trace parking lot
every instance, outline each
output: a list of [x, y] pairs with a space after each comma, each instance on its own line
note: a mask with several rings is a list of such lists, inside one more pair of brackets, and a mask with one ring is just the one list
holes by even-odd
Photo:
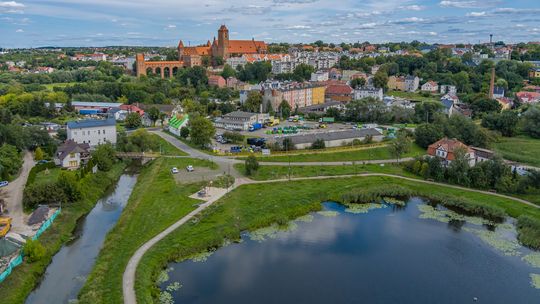
[[210, 168], [206, 167], [194, 167], [194, 171], [190, 172], [187, 171], [186, 168], [177, 168], [179, 173], [173, 174], [175, 179], [177, 183], [186, 183], [184, 184], [190, 183], [213, 180], [218, 176], [224, 174], [218, 169], [214, 170]]
[[[319, 123], [314, 121], [309, 121], [295, 122], [283, 121], [279, 125], [271, 127], [266, 127], [252, 132], [248, 131], [241, 131], [239, 132], [247, 138], [264, 138], [268, 140], [287, 135], [283, 134], [267, 134], [275, 128], [280, 128], [297, 127], [297, 134], [307, 134], [320, 133], [332, 131], [352, 129], [354, 124], [334, 123], [326, 124], [326, 128], [319, 128]], [[218, 143], [215, 138], [211, 141], [214, 148], [218, 151], [227, 152], [231, 151], [231, 147], [243, 146], [239, 144], [225, 143]], [[220, 135], [228, 131], [228, 130], [217, 128], [215, 134]], [[288, 135], [296, 135], [292, 133]], [[306, 128], [301, 128], [302, 126]]]

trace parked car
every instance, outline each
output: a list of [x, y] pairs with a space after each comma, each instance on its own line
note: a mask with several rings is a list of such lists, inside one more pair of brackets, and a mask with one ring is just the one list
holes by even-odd
[[179, 170], [175, 167], [174, 167], [171, 169], [171, 173], [174, 174], [180, 173], [179, 172]]
[[187, 171], [189, 172], [193, 172], [194, 170], [193, 166], [192, 165], [188, 165], [186, 168]]
[[50, 162], [47, 160], [41, 160], [36, 163], [38, 164], [46, 164]]
[[7, 181], [1, 181], [0, 183], [0, 187], [4, 187], [8, 185], [10, 183]]

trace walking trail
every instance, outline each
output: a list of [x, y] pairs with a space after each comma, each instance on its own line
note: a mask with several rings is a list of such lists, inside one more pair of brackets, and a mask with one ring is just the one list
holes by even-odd
[[[540, 208], [539, 206], [525, 200], [497, 193], [434, 182], [389, 174], [377, 173], [361, 173], [363, 174], [349, 175], [325, 176], [303, 177], [260, 181], [256, 181], [243, 177], [236, 179], [234, 184], [226, 191], [216, 192], [214, 196], [209, 199], [191, 212], [139, 247], [129, 261], [123, 275], [123, 289], [124, 303], [129, 304], [136, 304], [136, 295], [134, 285], [137, 266], [146, 252], [154, 245], [217, 201], [227, 193], [242, 185], [308, 180], [316, 180], [336, 178], [358, 177], [381, 176], [401, 179], [421, 183], [434, 185], [500, 197], [512, 200], [536, 208]], [[230, 165], [236, 163], [241, 163], [241, 161], [222, 157], [211, 156], [192, 148], [170, 135], [159, 131], [155, 133], [167, 140], [172, 144], [188, 153], [192, 157], [210, 159], [220, 165]], [[329, 163], [327, 162], [295, 163], [305, 165], [324, 165]], [[277, 163], [261, 163], [265, 165], [269, 164], [274, 165], [289, 165], [286, 163], [275, 162]], [[329, 162], [337, 165], [353, 163], [351, 162]], [[382, 163], [394, 162], [390, 160], [378, 160]]]

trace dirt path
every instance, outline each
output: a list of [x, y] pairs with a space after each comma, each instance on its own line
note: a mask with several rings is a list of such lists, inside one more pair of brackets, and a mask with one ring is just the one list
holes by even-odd
[[31, 228], [26, 223], [27, 216], [23, 213], [23, 193], [29, 173], [32, 168], [35, 164], [32, 153], [27, 151], [24, 156], [24, 162], [19, 176], [4, 188], [7, 198], [7, 204], [8, 214], [12, 219], [12, 231], [21, 234], [27, 235], [31, 232]]

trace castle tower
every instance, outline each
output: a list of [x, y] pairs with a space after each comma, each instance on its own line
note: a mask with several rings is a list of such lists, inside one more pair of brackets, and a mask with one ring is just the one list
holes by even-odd
[[146, 68], [145, 63], [144, 54], [140, 53], [136, 55], [136, 73], [137, 77], [138, 77], [142, 75], [146, 75]]
[[218, 31], [218, 53], [217, 55], [222, 57], [223, 59], [227, 59], [229, 56], [228, 52], [229, 44], [229, 32], [226, 26], [222, 24]]
[[177, 48], [178, 52], [178, 60], [181, 61], [182, 61], [182, 58], [184, 54], [184, 45], [182, 41], [183, 40], [180, 40]]

